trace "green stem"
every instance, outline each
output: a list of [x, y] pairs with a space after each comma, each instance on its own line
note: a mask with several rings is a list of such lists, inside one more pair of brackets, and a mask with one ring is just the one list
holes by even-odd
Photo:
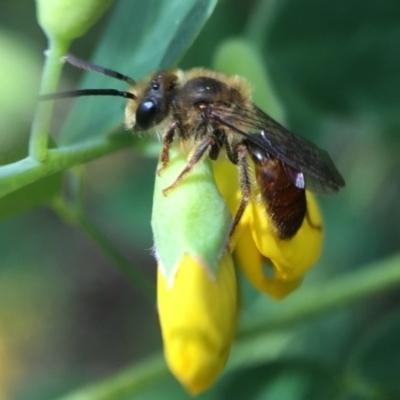
[[[280, 352], [292, 338], [294, 334], [283, 329], [321, 314], [332, 309], [351, 304], [375, 295], [400, 285], [400, 253], [390, 258], [382, 260], [333, 280], [312, 290], [308, 289], [307, 293], [297, 298], [293, 301], [287, 300], [284, 309], [280, 308], [274, 314], [270, 314], [262, 320], [250, 323], [243, 327], [234, 346], [227, 369], [231, 370], [245, 365], [279, 357]], [[158, 354], [148, 361], [143, 362], [103, 381], [84, 388], [64, 397], [58, 400], [118, 400], [128, 395], [132, 396], [149, 387], [155, 385], [164, 378], [168, 376], [166, 367], [162, 360], [162, 355]], [[253, 348], [260, 348], [256, 341], [262, 342], [263, 352], [255, 352]]]
[[154, 284], [143, 274], [138, 270], [133, 267], [129, 260], [126, 259], [110, 242], [83, 214], [72, 212], [61, 196], [52, 202], [53, 209], [68, 223], [79, 228], [81, 230], [97, 244], [107, 256], [119, 269], [124, 275], [128, 276], [133, 283], [150, 302], [154, 305], [156, 297]]
[[48, 150], [47, 159], [45, 163], [41, 163], [35, 160], [31, 156], [17, 162], [0, 167], [0, 198], [12, 192], [40, 179], [71, 167], [91, 160], [120, 149], [130, 147], [134, 142], [132, 134], [126, 133], [90, 141], [90, 142], [53, 149]]
[[155, 385], [164, 378], [168, 377], [169, 373], [162, 355], [156, 355], [115, 375], [110, 379], [105, 380], [99, 383], [87, 386], [84, 389], [78, 390], [60, 398], [59, 400], [115, 400], [125, 398], [129, 395], [139, 392], [144, 389]]
[[[53, 106], [53, 101], [48, 101], [44, 102], [38, 102], [31, 130], [29, 148], [29, 155], [35, 160], [39, 162], [45, 161], [47, 156], [49, 131]], [[46, 57], [41, 80], [40, 89], [40, 93], [51, 93], [56, 91], [61, 74], [64, 62], [62, 58], [66, 53], [70, 42], [49, 40], [49, 48], [46, 52]]]

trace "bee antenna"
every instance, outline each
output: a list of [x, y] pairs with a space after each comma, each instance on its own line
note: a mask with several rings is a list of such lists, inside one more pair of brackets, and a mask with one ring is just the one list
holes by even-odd
[[136, 81], [133, 79], [118, 72], [98, 66], [86, 61], [80, 59], [76, 57], [71, 54], [67, 54], [64, 59], [70, 64], [78, 68], [87, 70], [97, 72], [104, 75], [124, 81], [131, 85], [136, 85]]
[[133, 100], [136, 99], [136, 96], [130, 92], [113, 89], [81, 89], [79, 90], [75, 90], [55, 93], [45, 94], [39, 96], [39, 100], [43, 101], [70, 98], [86, 96], [103, 96], [105, 95], [122, 97]]

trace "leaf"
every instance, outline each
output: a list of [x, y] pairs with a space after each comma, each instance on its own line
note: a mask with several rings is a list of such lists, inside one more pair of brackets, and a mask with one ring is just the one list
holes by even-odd
[[366, 2], [362, 0], [336, 1], [304, 0], [274, 1], [269, 10], [269, 25], [263, 41], [267, 64], [277, 90], [290, 112], [306, 115], [315, 112], [350, 118], [364, 118], [368, 121], [377, 121], [384, 125], [400, 128], [398, 108], [400, 101], [400, 50], [398, 44], [400, 33], [400, 3], [389, 0]]
[[253, 87], [254, 92], [252, 96], [256, 104], [277, 120], [283, 122], [284, 118], [284, 112], [275, 95], [262, 58], [257, 48], [250, 42], [250, 41], [235, 38], [237, 39], [229, 39], [223, 42], [217, 49], [214, 59], [213, 64], [216, 70], [232, 75], [239, 75], [249, 80]]
[[[215, 6], [217, 0], [173, 0], [165, 1], [151, 0], [144, 2], [140, 0], [120, 0], [116, 5], [113, 15], [96, 52], [93, 62], [98, 65], [113, 69], [130, 76], [137, 80], [154, 70], [171, 67], [191, 43], [199, 32]], [[125, 100], [106, 97], [77, 99], [61, 134], [63, 144], [90, 138], [110, 132], [123, 122]], [[81, 88], [101, 88], [110, 87], [126, 89], [126, 85], [114, 81], [110, 78], [89, 71], [85, 76]]]

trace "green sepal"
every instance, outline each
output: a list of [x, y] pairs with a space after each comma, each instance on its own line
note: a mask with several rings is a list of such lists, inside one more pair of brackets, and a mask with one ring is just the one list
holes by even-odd
[[173, 189], [165, 195], [161, 192], [173, 183], [187, 164], [187, 157], [175, 150], [171, 154], [170, 162], [160, 176], [156, 175], [153, 203], [152, 220], [152, 226], [154, 238], [155, 255], [161, 269], [169, 284], [172, 285], [181, 259], [184, 253], [188, 253], [201, 262], [212, 276], [216, 275], [219, 260], [226, 249], [231, 221], [231, 216], [225, 202], [217, 188], [213, 174], [210, 159], [205, 159], [197, 164], [188, 175]]

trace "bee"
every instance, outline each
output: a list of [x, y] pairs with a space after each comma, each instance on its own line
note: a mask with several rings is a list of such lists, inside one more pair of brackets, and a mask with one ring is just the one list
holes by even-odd
[[108, 95], [126, 98], [125, 126], [134, 132], [146, 131], [152, 128], [161, 133], [162, 147], [160, 155], [161, 168], [156, 173], [161, 174], [168, 166], [171, 146], [176, 140], [189, 155], [187, 164], [171, 185], [162, 191], [166, 195], [180, 183], [205, 156], [215, 161], [223, 150], [230, 161], [238, 168], [239, 182], [242, 198], [231, 225], [230, 237], [234, 232], [252, 195], [252, 178], [250, 162], [254, 164], [255, 177], [263, 204], [280, 238], [289, 239], [297, 233], [307, 215], [305, 189], [322, 194], [333, 194], [345, 186], [345, 182], [326, 151], [320, 149], [308, 140], [292, 133], [255, 105], [252, 100], [250, 84], [243, 78], [224, 74], [201, 68], [196, 68], [185, 72], [181, 70], [158, 71], [138, 82], [122, 74], [78, 59], [71, 55], [66, 55], [66, 61], [74, 66], [103, 74], [129, 83], [128, 91], [109, 89], [86, 89], [41, 95], [42, 100], [94, 95]]

